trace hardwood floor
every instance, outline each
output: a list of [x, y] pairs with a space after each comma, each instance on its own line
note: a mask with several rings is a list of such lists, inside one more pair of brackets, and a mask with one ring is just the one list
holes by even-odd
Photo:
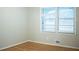
[[55, 46], [42, 44], [37, 43], [33, 42], [27, 42], [22, 44], [21, 44], [13, 47], [1, 50], [2, 51], [79, 51], [79, 49], [66, 48], [62, 47]]

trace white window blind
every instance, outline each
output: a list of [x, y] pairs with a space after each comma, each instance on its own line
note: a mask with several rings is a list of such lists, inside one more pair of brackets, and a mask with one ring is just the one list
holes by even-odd
[[42, 8], [42, 30], [44, 31], [55, 32], [56, 22], [56, 8], [50, 8], [52, 7], [48, 8]]
[[57, 7], [59, 8], [55, 7], [47, 7], [45, 8], [41, 8], [41, 12], [42, 10], [41, 14], [42, 26], [42, 31], [53, 32], [57, 32], [55, 31], [60, 32], [64, 32], [73, 33], [74, 32], [75, 24], [75, 20], [74, 22], [75, 18], [75, 8], [71, 7]]

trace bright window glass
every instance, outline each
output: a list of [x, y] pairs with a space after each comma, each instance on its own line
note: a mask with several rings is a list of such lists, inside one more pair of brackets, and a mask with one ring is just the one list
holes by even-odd
[[41, 12], [42, 10], [41, 14], [42, 26], [42, 31], [53, 32], [57, 32], [55, 31], [60, 32], [65, 32], [72, 33], [76, 30], [74, 30], [75, 26], [75, 8], [71, 7], [44, 7], [46, 8], [41, 8]]

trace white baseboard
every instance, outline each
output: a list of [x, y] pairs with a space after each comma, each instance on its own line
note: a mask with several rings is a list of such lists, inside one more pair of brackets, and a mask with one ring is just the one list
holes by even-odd
[[54, 44], [42, 42], [40, 42], [32, 40], [28, 40], [26, 41], [21, 42], [14, 44], [10, 45], [6, 47], [0, 48], [0, 50], [1, 50], [12, 47], [26, 42], [33, 42], [43, 44], [51, 45], [63, 47], [70, 48], [79, 49], [79, 47], [66, 46], [64, 45]]
[[31, 42], [36, 42], [37, 43], [50, 45], [62, 47], [75, 49], [79, 49], [79, 47], [75, 47], [62, 45], [56, 44], [47, 43], [43, 42], [33, 41], [35, 40], [28, 40]]
[[17, 45], [30, 41], [28, 40], [26, 41], [21, 42], [14, 44], [10, 45], [6, 47], [0, 48], [0, 50], [6, 49]]

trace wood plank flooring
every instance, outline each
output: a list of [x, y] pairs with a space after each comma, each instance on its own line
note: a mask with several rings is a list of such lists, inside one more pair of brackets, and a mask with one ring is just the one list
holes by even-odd
[[43, 44], [41, 44], [33, 42], [27, 42], [22, 44], [21, 44], [13, 47], [1, 50], [2, 51], [79, 51], [79, 49], [66, 48], [62, 47], [55, 46]]

